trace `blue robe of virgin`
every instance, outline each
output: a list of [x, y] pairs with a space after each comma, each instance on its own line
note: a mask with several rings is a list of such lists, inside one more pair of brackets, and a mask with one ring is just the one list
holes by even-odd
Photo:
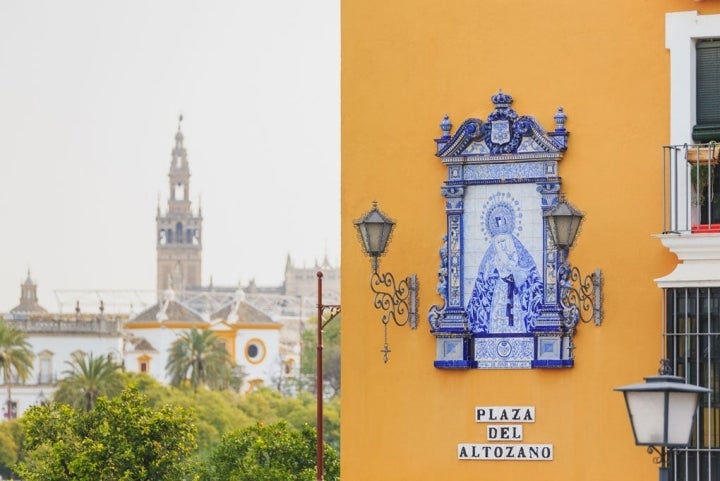
[[[531, 255], [515, 235], [507, 234], [512, 240], [517, 257], [516, 264], [502, 274], [498, 268], [496, 260], [499, 256], [495, 242], [491, 242], [482, 259], [471, 297], [466, 307], [466, 311], [470, 328], [473, 333], [509, 333], [528, 332], [535, 324], [542, 301], [542, 281]], [[502, 298], [495, 299], [496, 295]]]

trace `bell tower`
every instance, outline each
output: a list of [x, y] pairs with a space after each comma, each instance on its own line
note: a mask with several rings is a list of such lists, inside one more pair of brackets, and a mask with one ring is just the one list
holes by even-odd
[[192, 213], [189, 184], [190, 174], [186, 149], [183, 144], [184, 138], [180, 127], [183, 119], [181, 114], [179, 121], [174, 146], [171, 153], [171, 160], [169, 172], [169, 193], [167, 210], [163, 215], [159, 204], [157, 210], [157, 294], [159, 299], [167, 289], [181, 291], [201, 287], [202, 231], [202, 218], [201, 207], [198, 207], [197, 214]]

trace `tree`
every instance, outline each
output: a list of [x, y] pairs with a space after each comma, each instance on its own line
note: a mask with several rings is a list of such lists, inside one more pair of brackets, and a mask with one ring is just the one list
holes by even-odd
[[188, 380], [196, 393], [198, 386], [204, 385], [212, 389], [229, 387], [233, 376], [233, 368], [230, 357], [222, 342], [211, 330], [199, 330], [193, 327], [190, 331], [182, 334], [173, 342], [169, 350], [169, 355], [166, 367], [172, 386], [179, 386]]
[[[315, 429], [307, 425], [300, 430], [292, 429], [285, 420], [272, 424], [260, 424], [226, 434], [212, 455], [201, 476], [202, 481], [232, 480], [237, 481], [311, 481], [316, 479], [316, 434]], [[339, 479], [339, 459], [337, 453], [332, 447], [324, 445], [325, 480], [334, 481]]]
[[11, 393], [11, 385], [14, 380], [25, 382], [32, 371], [34, 356], [31, 346], [23, 332], [13, 327], [7, 325], [4, 321], [0, 321], [0, 366], [7, 388], [7, 418], [15, 418]]
[[89, 411], [94, 407], [97, 400], [100, 396], [112, 397], [121, 392], [124, 386], [124, 382], [120, 370], [121, 366], [115, 363], [111, 355], [94, 357], [92, 353], [88, 356], [75, 356], [72, 361], [65, 362], [70, 367], [63, 372], [66, 377], [59, 382], [59, 386], [54, 396], [54, 401], [69, 404], [76, 408], [80, 408]]
[[[323, 331], [323, 375], [325, 386], [331, 388], [333, 395], [339, 395], [341, 386], [340, 371], [340, 332], [341, 316], [338, 316], [326, 325]], [[307, 377], [312, 377], [313, 381], [313, 393], [315, 388], [314, 380], [316, 371], [317, 347], [317, 332], [313, 329], [306, 329], [302, 334], [302, 347], [301, 374]], [[310, 321], [316, 324], [316, 321]]]
[[20, 453], [20, 447], [23, 443], [23, 436], [21, 424], [21, 420], [10, 420], [5, 422], [0, 423], [0, 479], [10, 479], [13, 473], [12, 468], [18, 460]]
[[59, 403], [32, 407], [24, 414], [25, 446], [25, 459], [18, 464], [17, 471], [25, 481], [160, 481], [195, 480], [194, 468], [188, 460], [196, 447], [196, 431], [192, 417], [187, 410], [166, 405], [157, 409], [148, 406], [145, 397], [131, 386], [114, 399], [100, 397], [92, 411], [80, 411]]

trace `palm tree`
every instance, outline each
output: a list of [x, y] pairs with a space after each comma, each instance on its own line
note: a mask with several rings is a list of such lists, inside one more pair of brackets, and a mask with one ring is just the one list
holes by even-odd
[[25, 334], [21, 331], [0, 320], [0, 370], [7, 385], [7, 418], [11, 420], [14, 416], [12, 407], [11, 388], [12, 382], [14, 378], [21, 382], [25, 382], [32, 372], [33, 366], [34, 354], [28, 341]]
[[69, 404], [76, 408], [81, 408], [88, 412], [93, 409], [97, 400], [101, 396], [111, 397], [120, 393], [125, 385], [121, 372], [121, 366], [114, 361], [111, 355], [102, 355], [95, 358], [92, 353], [88, 356], [82, 355], [74, 355], [72, 360], [65, 363], [70, 367], [62, 373], [66, 376], [59, 383], [58, 389], [54, 396], [54, 401]]
[[190, 331], [182, 334], [173, 342], [169, 350], [169, 355], [166, 367], [172, 385], [178, 386], [188, 380], [196, 392], [199, 385], [203, 385], [213, 388], [226, 388], [232, 367], [230, 357], [222, 342], [211, 330], [199, 330], [193, 327]]

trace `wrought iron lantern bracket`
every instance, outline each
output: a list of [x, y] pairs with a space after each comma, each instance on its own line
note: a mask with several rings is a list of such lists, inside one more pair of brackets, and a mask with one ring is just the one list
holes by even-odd
[[370, 279], [370, 287], [374, 295], [373, 305], [377, 309], [383, 311], [381, 321], [384, 327], [384, 344], [383, 349], [384, 363], [388, 361], [389, 350], [387, 328], [391, 321], [399, 327], [409, 325], [412, 330], [417, 328], [418, 311], [417, 306], [418, 282], [416, 274], [412, 274], [396, 283], [393, 273], [380, 273], [374, 269]]
[[418, 280], [416, 274], [412, 274], [397, 281], [392, 273], [379, 273], [379, 258], [385, 254], [395, 224], [393, 220], [380, 211], [377, 206], [377, 202], [373, 202], [373, 208], [355, 223], [364, 252], [371, 258], [372, 272], [370, 279], [370, 288], [374, 295], [373, 305], [377, 309], [383, 311], [381, 319], [384, 329], [384, 345], [382, 349], [384, 363], [388, 362], [390, 349], [388, 343], [388, 325], [391, 321], [398, 326], [409, 325], [411, 329], [417, 329], [418, 307]]
[[568, 327], [575, 327], [579, 321], [586, 323], [593, 321], [596, 326], [600, 326], [603, 318], [602, 305], [602, 296], [603, 278], [601, 270], [597, 269], [591, 274], [583, 276], [577, 267], [571, 265], [566, 261], [560, 265], [558, 275], [560, 286], [560, 304], [562, 308], [563, 319]]

